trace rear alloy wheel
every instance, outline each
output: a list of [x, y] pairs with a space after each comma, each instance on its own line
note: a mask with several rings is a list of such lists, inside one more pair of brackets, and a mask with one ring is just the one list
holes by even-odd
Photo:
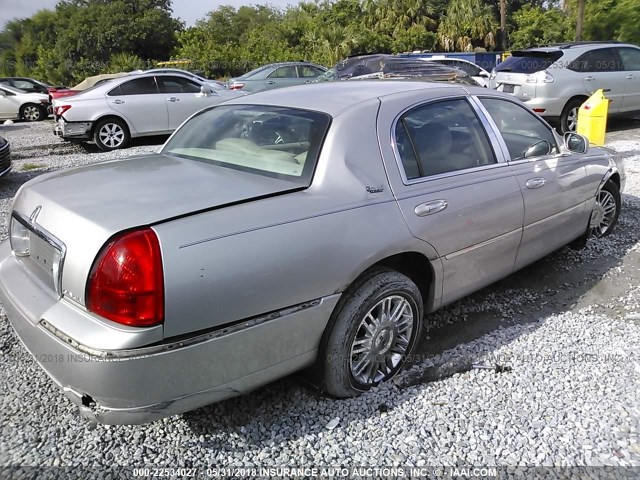
[[577, 130], [578, 112], [580, 107], [585, 100], [578, 98], [569, 101], [563, 110], [560, 119], [560, 125], [562, 133], [570, 132], [571, 131], [575, 132]]
[[406, 276], [397, 272], [388, 270], [378, 270], [373, 272], [354, 288], [343, 294], [347, 296], [339, 309], [332, 329], [323, 352], [324, 370], [324, 387], [327, 392], [337, 397], [352, 397], [394, 377], [401, 369], [417, 343], [422, 329], [423, 306], [420, 292], [414, 283]]
[[591, 232], [595, 237], [600, 238], [607, 236], [612, 233], [617, 222], [620, 210], [620, 206], [621, 202], [619, 189], [613, 181], [609, 180], [597, 194], [595, 204], [591, 215], [590, 226]]
[[104, 151], [109, 151], [125, 147], [128, 143], [130, 139], [129, 131], [126, 125], [123, 121], [116, 119], [108, 119], [99, 122], [96, 126], [94, 132], [94, 141], [99, 148]]
[[33, 104], [24, 104], [20, 109], [20, 116], [23, 120], [31, 122], [41, 121], [46, 117], [46, 113], [43, 107], [39, 105]]

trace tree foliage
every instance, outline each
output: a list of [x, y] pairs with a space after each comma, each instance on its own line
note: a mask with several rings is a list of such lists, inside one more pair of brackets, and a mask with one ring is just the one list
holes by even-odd
[[[283, 9], [262, 5], [235, 7], [226, 4], [211, 11], [189, 29], [174, 18], [170, 0], [60, 0], [55, 10], [39, 12], [29, 18], [7, 22], [0, 34], [0, 75], [24, 75], [55, 83], [73, 83], [96, 73], [147, 68], [160, 59], [189, 59], [191, 68], [216, 77], [235, 76], [267, 62], [306, 59], [330, 66], [346, 56], [374, 52], [388, 52], [495, 49], [500, 17], [500, 0], [306, 0]], [[514, 48], [570, 40], [574, 37], [578, 0], [505, 0], [508, 48]], [[583, 38], [587, 40], [618, 40], [640, 44], [640, 11], [637, 0], [586, 0]]]

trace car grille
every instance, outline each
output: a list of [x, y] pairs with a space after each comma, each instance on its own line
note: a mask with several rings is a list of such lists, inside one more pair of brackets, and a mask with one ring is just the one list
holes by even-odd
[[2, 148], [0, 148], [0, 173], [4, 172], [6, 170], [11, 167], [10, 148], [9, 144], [7, 144]]

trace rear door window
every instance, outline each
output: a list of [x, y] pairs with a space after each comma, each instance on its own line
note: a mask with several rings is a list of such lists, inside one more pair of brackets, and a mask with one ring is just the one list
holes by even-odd
[[494, 164], [496, 160], [487, 135], [473, 109], [465, 99], [453, 99], [426, 104], [416, 108], [403, 115], [396, 124], [395, 141], [405, 174], [408, 180], [461, 170]]
[[545, 52], [541, 51], [514, 51], [511, 56], [495, 67], [496, 72], [506, 72], [530, 74], [547, 69], [554, 63], [563, 56], [563, 51], [557, 51]]
[[132, 95], [155, 94], [159, 93], [156, 83], [155, 77], [145, 77], [127, 81], [109, 92], [109, 96], [120, 95]]
[[610, 72], [623, 70], [622, 62], [616, 48], [602, 48], [588, 51], [578, 57], [575, 61], [571, 62], [569, 69], [580, 72]]
[[276, 69], [275, 71], [268, 75], [268, 78], [297, 78], [296, 66], [287, 66], [285, 67], [281, 67]]

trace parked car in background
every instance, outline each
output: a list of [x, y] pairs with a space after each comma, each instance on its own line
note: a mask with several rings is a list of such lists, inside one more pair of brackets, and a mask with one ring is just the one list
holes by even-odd
[[0, 84], [0, 119], [5, 120], [9, 119], [13, 120], [16, 119], [30, 121], [40, 121], [45, 119], [49, 115], [50, 105], [49, 95], [40, 93], [27, 93], [18, 89]]
[[609, 116], [629, 115], [640, 110], [640, 48], [634, 45], [611, 42], [573, 42], [515, 51], [492, 71], [490, 81], [491, 88], [512, 94], [524, 102], [534, 111], [550, 121], [559, 125], [562, 132], [575, 131], [577, 124], [578, 109], [590, 95], [600, 88], [607, 90], [606, 95], [611, 101], [609, 105]]
[[312, 82], [319, 76], [326, 72], [327, 68], [323, 66], [308, 62], [283, 62], [265, 65], [249, 72], [239, 77], [228, 80], [228, 88], [231, 90], [242, 90], [248, 92], [255, 92], [290, 86], [303, 84]]
[[49, 94], [49, 90], [55, 88], [51, 86], [31, 78], [23, 77], [0, 77], [0, 86], [4, 85], [18, 89], [28, 93], [36, 93]]
[[483, 87], [488, 87], [490, 74], [489, 72], [475, 64], [467, 60], [442, 56], [443, 55], [435, 55], [431, 57], [419, 57], [429, 61], [431, 61], [462, 70], [474, 80], [479, 85]]
[[180, 69], [174, 68], [156, 68], [148, 70], [141, 73], [176, 73], [181, 74], [202, 83], [206, 83], [210, 85], [213, 89], [224, 89], [228, 88], [227, 84], [223, 82], [215, 80], [205, 78], [195, 73]]
[[72, 96], [112, 79], [120, 78], [126, 76], [131, 75], [131, 73], [121, 72], [122, 73], [108, 74], [102, 74], [89, 77], [73, 87], [64, 89], [51, 89], [50, 92], [52, 99], [57, 99]]
[[166, 134], [173, 132], [184, 120], [201, 109], [245, 94], [222, 89], [214, 90], [211, 86], [180, 74], [137, 74], [115, 79], [111, 79], [71, 98], [58, 99], [54, 101], [54, 111], [57, 121], [56, 133], [66, 140], [75, 141], [94, 141], [101, 150], [111, 150], [126, 147], [132, 137]]
[[[7, 316], [25, 346], [86, 417], [105, 423], [143, 423], [237, 395], [314, 364], [323, 390], [337, 397], [352, 397], [396, 376], [419, 341], [426, 314], [514, 272], [569, 242], [611, 234], [617, 220], [625, 177], [621, 156], [602, 148], [590, 148], [584, 136], [569, 132], [564, 139], [514, 97], [483, 88], [430, 82], [346, 81], [280, 89], [237, 98], [198, 113], [180, 127], [158, 153], [41, 175], [25, 184], [16, 195], [10, 220], [10, 240], [0, 244], [0, 298]], [[121, 83], [120, 90], [146, 86], [154, 76], [143, 77]]]
[[0, 136], [0, 177], [4, 176], [10, 172], [12, 167], [11, 158], [10, 145], [8, 141], [4, 138]]
[[472, 86], [479, 86], [476, 82], [462, 70], [421, 59], [388, 54], [366, 54], [347, 58], [339, 62], [332, 68], [316, 79], [316, 82], [343, 80], [368, 80], [372, 79], [395, 80], [413, 80], [468, 84]]

